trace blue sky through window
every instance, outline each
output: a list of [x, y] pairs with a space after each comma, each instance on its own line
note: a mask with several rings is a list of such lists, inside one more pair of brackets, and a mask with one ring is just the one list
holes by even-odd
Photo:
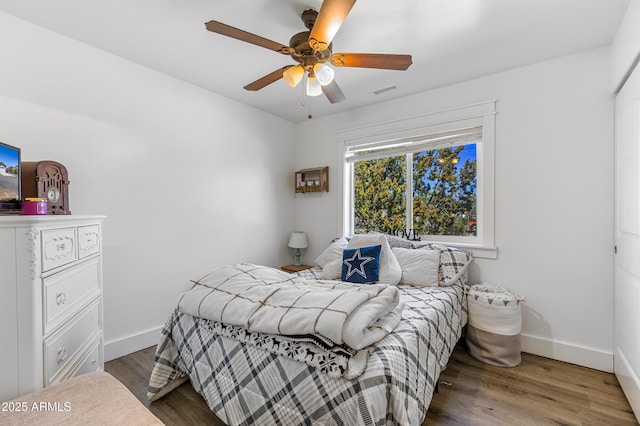
[[476, 144], [474, 143], [465, 145], [463, 150], [459, 153], [460, 161], [456, 164], [456, 168], [460, 169], [464, 164], [467, 160], [472, 161], [476, 159]]
[[13, 167], [18, 165], [18, 153], [16, 150], [0, 145], [0, 162], [4, 163], [8, 167]]

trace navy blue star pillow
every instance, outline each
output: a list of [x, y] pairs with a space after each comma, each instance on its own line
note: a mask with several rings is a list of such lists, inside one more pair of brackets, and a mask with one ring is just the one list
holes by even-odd
[[374, 246], [370, 246], [343, 250], [343, 257], [341, 279], [343, 281], [354, 283], [374, 283], [378, 281], [379, 277], [380, 264], [381, 244]]

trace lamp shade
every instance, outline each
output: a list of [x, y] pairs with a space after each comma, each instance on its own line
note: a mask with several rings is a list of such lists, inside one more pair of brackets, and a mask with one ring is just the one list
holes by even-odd
[[305, 71], [303, 65], [297, 65], [287, 69], [283, 74], [283, 78], [286, 83], [291, 87], [296, 87], [298, 83], [302, 80]]
[[294, 248], [304, 248], [308, 247], [306, 235], [304, 232], [293, 231], [291, 235], [288, 244], [289, 247]]
[[320, 85], [325, 86], [329, 84], [333, 81], [334, 77], [334, 70], [326, 64], [319, 63], [314, 66], [314, 73], [316, 78]]
[[307, 96], [318, 96], [322, 94], [322, 87], [315, 77], [310, 75], [307, 79], [306, 86], [306, 92]]

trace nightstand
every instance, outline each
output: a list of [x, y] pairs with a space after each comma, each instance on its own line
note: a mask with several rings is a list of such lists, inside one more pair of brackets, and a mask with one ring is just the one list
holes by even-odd
[[312, 266], [308, 265], [302, 265], [298, 266], [292, 265], [287, 265], [285, 266], [281, 266], [281, 270], [291, 273], [293, 273], [312, 268]]

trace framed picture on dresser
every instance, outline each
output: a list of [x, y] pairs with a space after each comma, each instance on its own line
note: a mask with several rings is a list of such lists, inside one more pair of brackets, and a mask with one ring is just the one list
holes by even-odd
[[21, 189], [21, 170], [20, 166], [21, 158], [21, 152], [20, 148], [16, 147], [0, 142], [0, 214], [5, 213], [16, 213], [20, 211]]

